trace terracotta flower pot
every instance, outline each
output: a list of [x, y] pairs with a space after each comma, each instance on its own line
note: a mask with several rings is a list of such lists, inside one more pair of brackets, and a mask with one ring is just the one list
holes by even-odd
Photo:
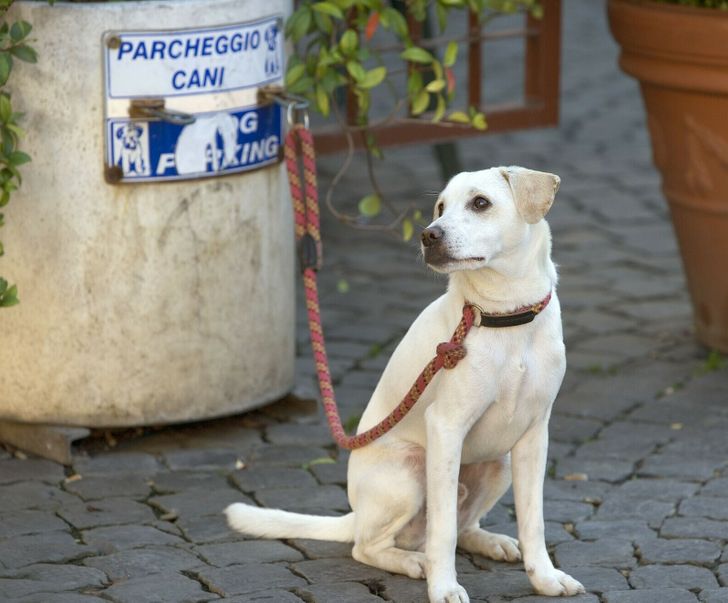
[[612, 33], [621, 46], [620, 67], [639, 80], [648, 118], [654, 160], [662, 175], [663, 191], [668, 200], [685, 268], [693, 306], [697, 338], [711, 348], [728, 351], [728, 12], [678, 6], [647, 0], [609, 0], [608, 11]]

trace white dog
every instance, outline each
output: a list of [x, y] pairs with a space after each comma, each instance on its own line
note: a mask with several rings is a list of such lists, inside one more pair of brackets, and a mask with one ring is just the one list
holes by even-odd
[[[440, 343], [449, 339], [462, 316], [464, 303], [471, 303], [483, 314], [509, 314], [552, 296], [546, 308], [529, 323], [505, 328], [474, 327], [464, 340], [467, 356], [454, 368], [439, 372], [408, 416], [384, 437], [351, 453], [348, 470], [348, 495], [353, 512], [341, 517], [317, 517], [236, 504], [225, 509], [231, 527], [246, 534], [268, 538], [310, 538], [354, 543], [352, 556], [359, 561], [395, 573], [427, 579], [430, 603], [466, 603], [470, 598], [457, 581], [455, 567], [456, 547], [497, 560], [518, 561], [522, 556], [529, 579], [538, 593], [555, 596], [585, 592], [581, 584], [552, 565], [545, 546], [542, 500], [547, 453], [549, 416], [566, 368], [559, 303], [555, 293], [557, 274], [550, 257], [551, 234], [544, 217], [551, 206], [560, 181], [556, 175], [511, 166], [455, 175], [437, 200], [433, 223], [422, 232], [424, 259], [433, 270], [450, 274], [448, 291], [422, 311], [394, 352], [360, 421], [359, 433], [377, 424], [399, 403]], [[480, 520], [509, 488], [513, 480], [519, 540], [482, 530]]]

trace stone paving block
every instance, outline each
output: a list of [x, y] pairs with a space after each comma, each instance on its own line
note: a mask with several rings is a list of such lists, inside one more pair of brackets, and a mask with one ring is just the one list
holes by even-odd
[[348, 466], [347, 462], [340, 460], [336, 463], [328, 463], [312, 465], [310, 470], [318, 481], [319, 483], [328, 485], [329, 484], [345, 485], [347, 482], [347, 472]]
[[[550, 521], [545, 521], [545, 538], [548, 546], [560, 543], [573, 540], [574, 538], [564, 527], [562, 523]], [[505, 522], [496, 524], [488, 524], [485, 529], [490, 532], [498, 534], [504, 534], [517, 539], [517, 526], [516, 522]]]
[[57, 463], [51, 461], [40, 459], [26, 459], [24, 460], [14, 459], [8, 460], [0, 461], [0, 484], [6, 484], [25, 480], [41, 481], [56, 484], [65, 478], [65, 474], [63, 466]]
[[151, 493], [148, 477], [126, 474], [111, 477], [97, 476], [90, 476], [74, 481], [64, 482], [63, 487], [66, 491], [81, 497], [85, 500], [94, 500], [119, 497], [142, 499]]
[[679, 508], [679, 513], [684, 516], [698, 516], [718, 520], [728, 520], [728, 505], [725, 500], [720, 498], [704, 496], [695, 496], [681, 501]]
[[385, 578], [389, 574], [377, 568], [357, 562], [349, 558], [308, 560], [293, 564], [290, 566], [296, 573], [312, 583], [351, 581], [360, 582]]
[[608, 592], [604, 594], [603, 603], [696, 603], [697, 599], [695, 595], [688, 590], [667, 588], [662, 588], [658, 589], [650, 589], [627, 591], [622, 591]]
[[596, 520], [629, 519], [645, 520], [649, 526], [655, 528], [660, 526], [665, 517], [674, 513], [675, 509], [675, 505], [669, 502], [654, 500], [640, 500], [621, 496], [609, 495], [599, 508], [595, 516]]
[[352, 543], [342, 543], [326, 541], [303, 539], [292, 539], [289, 543], [298, 550], [302, 551], [307, 559], [313, 559], [351, 557]]
[[544, 516], [545, 520], [558, 522], [562, 523], [567, 522], [574, 522], [585, 519], [593, 515], [594, 511], [594, 507], [590, 504], [581, 502], [564, 500], [555, 501], [549, 500], [544, 500]]
[[203, 563], [198, 557], [187, 551], [171, 546], [165, 547], [149, 547], [141, 549], [127, 550], [103, 556], [90, 557], [83, 560], [84, 566], [96, 568], [102, 571], [114, 582], [151, 575], [188, 570], [199, 566]]
[[688, 457], [682, 455], [666, 454], [660, 454], [649, 457], [638, 471], [638, 475], [644, 477], [677, 478], [689, 481], [704, 481], [714, 476], [715, 472], [727, 463], [724, 458]]
[[[487, 603], [505, 603], [508, 601], [516, 601], [519, 603], [552, 603], [554, 598], [545, 596], [534, 595], [513, 599], [509, 597], [496, 596], [484, 602]], [[599, 603], [599, 598], [591, 594], [580, 594], [568, 598], [569, 603]], [[477, 598], [475, 601], [479, 601]]]
[[593, 437], [604, 425], [602, 422], [594, 419], [572, 417], [561, 415], [554, 415], [549, 422], [549, 431], [550, 439], [554, 441], [563, 441], [575, 443], [581, 443]]
[[568, 568], [568, 573], [584, 585], [585, 589], [589, 592], [596, 593], [603, 593], [608, 591], [623, 590], [629, 590], [630, 587], [624, 575], [616, 569], [612, 568], [593, 566], [576, 566]]
[[287, 488], [272, 488], [255, 493], [257, 500], [265, 507], [282, 509], [290, 511], [308, 513], [325, 509], [330, 513], [338, 511], [343, 512], [351, 511], [345, 491], [337, 486], [297, 487], [295, 496], [291, 497], [291, 491]]
[[20, 536], [6, 540], [0, 542], [0, 564], [6, 568], [18, 568], [32, 564], [64, 562], [76, 559], [94, 551], [90, 548], [79, 543], [68, 532], [55, 531], [42, 534]]
[[233, 470], [240, 455], [234, 451], [227, 449], [186, 449], [184, 450], [176, 450], [164, 453], [163, 457], [167, 465], [172, 471], [183, 470], [194, 470], [198, 471], [207, 469], [225, 471]]
[[301, 468], [306, 464], [315, 459], [331, 456], [327, 450], [311, 446], [278, 446], [269, 445], [258, 447], [252, 452], [248, 459], [243, 459], [250, 468], [254, 468], [266, 466], [284, 466], [296, 468]]
[[[109, 581], [104, 573], [96, 569], [73, 565], [59, 565], [42, 563], [29, 566], [22, 569], [0, 572], [0, 600], [4, 601], [37, 593], [56, 593], [90, 587], [103, 588]], [[46, 594], [46, 600], [51, 597]]]
[[59, 515], [70, 524], [78, 529], [83, 529], [102, 526], [150, 522], [155, 520], [155, 516], [150, 506], [125, 498], [111, 498], [86, 502], [79, 502], [73, 505], [67, 505], [58, 511]]
[[728, 497], [728, 478], [717, 478], [710, 481], [700, 489], [700, 495], [705, 496]]
[[581, 540], [597, 540], [603, 538], [614, 538], [633, 541], [639, 538], [643, 539], [648, 538], [657, 537], [656, 532], [649, 528], [646, 521], [635, 519], [610, 519], [606, 520], [592, 519], [577, 523], [575, 529], [578, 536]]
[[288, 423], [278, 424], [270, 426], [266, 429], [267, 441], [275, 445], [286, 445], [319, 446], [324, 447], [333, 444], [332, 437], [327, 424], [324, 422], [307, 425]]
[[592, 542], [581, 542], [577, 541], [562, 543], [556, 546], [554, 555], [560, 568], [588, 565], [606, 565], [619, 568], [629, 568], [635, 565], [633, 544], [628, 540], [612, 538], [603, 538]]
[[183, 471], [172, 471], [157, 474], [148, 479], [148, 483], [155, 493], [160, 494], [172, 494], [187, 490], [223, 490], [229, 487], [227, 476], [221, 473], [206, 471]]
[[502, 594], [513, 597], [533, 595], [534, 591], [525, 572], [521, 570], [510, 570], [506, 571], [490, 572], [482, 571], [477, 573], [458, 576], [459, 583], [467, 590], [471, 598], [490, 599], [491, 596]]
[[584, 502], [591, 504], [602, 501], [607, 493], [611, 491], [615, 486], [606, 482], [587, 480], [580, 481], [576, 480], [550, 479], [546, 479], [544, 486], [544, 498], [551, 500], [570, 500]]
[[218, 515], [222, 513], [226, 507], [235, 502], [242, 502], [250, 504], [254, 504], [252, 500], [233, 488], [211, 490], [197, 489], [186, 490], [176, 494], [157, 496], [149, 499], [148, 503], [162, 512], [182, 516], [195, 516]]
[[173, 535], [148, 525], [128, 525], [118, 526], [117, 525], [84, 530], [81, 537], [85, 543], [103, 554], [107, 554], [129, 549], [139, 548], [151, 545], [159, 546], [184, 544], [184, 540], [178, 536]]
[[389, 598], [390, 601], [401, 603], [421, 603], [427, 600], [427, 586], [425, 580], [416, 580], [400, 575], [391, 575], [383, 579], [381, 583], [384, 589], [383, 595]]
[[720, 557], [721, 549], [718, 544], [704, 540], [690, 539], [674, 539], [670, 540], [660, 539], [651, 539], [638, 542], [639, 553], [643, 564], [661, 563], [668, 564], [683, 564], [708, 565], [714, 562]]
[[108, 476], [112, 474], [127, 474], [149, 476], [154, 474], [163, 469], [155, 457], [149, 454], [137, 452], [125, 452], [116, 451], [107, 453], [91, 457], [78, 456], [73, 459], [73, 467], [75, 472], [83, 476]]
[[200, 583], [178, 572], [167, 572], [160, 574], [129, 579], [115, 584], [104, 591], [104, 595], [116, 603], [158, 603], [162, 602], [189, 603], [196, 603], [206, 601], [217, 600], [221, 598], [216, 594], [204, 591]]
[[704, 603], [728, 603], [728, 586], [723, 588], [711, 589], [702, 590], [699, 594], [699, 600]]
[[77, 497], [62, 491], [60, 488], [38, 482], [21, 482], [9, 485], [0, 486], [0, 499], [2, 503], [2, 512], [30, 509], [39, 509], [56, 510], [68, 504], [72, 504], [78, 501]]
[[318, 603], [339, 603], [342, 601], [347, 601], [347, 603], [382, 603], [382, 598], [372, 594], [367, 586], [354, 582], [342, 582], [340, 583], [329, 583], [317, 586], [311, 586], [301, 587], [295, 591], [302, 595], [304, 600], [308, 600]]
[[232, 474], [231, 478], [243, 492], [252, 492], [272, 488], [296, 488], [312, 486], [316, 486], [316, 479], [306, 470], [299, 468], [277, 467], [260, 467], [258, 468], [247, 468]]
[[234, 542], [213, 544], [194, 547], [194, 552], [209, 564], [218, 567], [224, 567], [232, 565], [251, 563], [288, 562], [301, 561], [305, 558], [299, 551], [275, 540], [250, 540]]
[[613, 492], [618, 496], [622, 496], [630, 498], [660, 500], [673, 502], [677, 499], [692, 496], [699, 489], [699, 484], [692, 482], [685, 482], [669, 479], [659, 479], [637, 478], [625, 482], [617, 487]]
[[226, 597], [276, 589], [290, 589], [307, 585], [305, 580], [289, 571], [284, 565], [276, 564], [254, 564], [235, 565], [224, 568], [197, 568], [193, 573], [200, 582], [211, 592]]
[[721, 586], [728, 586], [728, 563], [722, 563], [717, 570], [718, 578]]
[[12, 511], [10, 512], [0, 512], [0, 539], [29, 534], [33, 534], [49, 532], [58, 530], [67, 531], [69, 526], [53, 513], [49, 511]]
[[232, 530], [228, 525], [224, 515], [221, 513], [217, 515], [213, 515], [197, 517], [181, 517], [175, 523], [186, 539], [199, 544], [226, 540], [242, 540], [243, 536], [239, 533]]
[[679, 588], [693, 591], [718, 587], [717, 580], [711, 571], [703, 567], [698, 567], [690, 565], [650, 565], [648, 566], [640, 567], [632, 571], [629, 578], [629, 583], [633, 588], [638, 589]]
[[668, 538], [696, 538], [712, 540], [728, 540], [728, 522], [711, 520], [701, 517], [676, 517], [666, 519], [660, 530], [660, 536]]
[[279, 589], [268, 589], [245, 595], [230, 597], [226, 597], [222, 600], [228, 603], [301, 603], [302, 599], [290, 592]]
[[602, 480], [608, 482], [616, 482], [621, 481], [629, 477], [634, 472], [634, 462], [625, 460], [615, 459], [590, 459], [570, 457], [561, 460], [557, 463], [556, 470], [556, 477], [563, 478], [571, 474], [580, 473], [586, 474], [590, 480]]
[[63, 593], [47, 592], [27, 596], [12, 600], [12, 603], [48, 603], [52, 596], [52, 603], [105, 603], [108, 599], [102, 599], [96, 596], [79, 593]]

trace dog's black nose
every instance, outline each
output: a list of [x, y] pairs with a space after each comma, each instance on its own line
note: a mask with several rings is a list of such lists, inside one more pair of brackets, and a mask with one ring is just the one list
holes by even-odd
[[435, 226], [433, 227], [429, 227], [424, 229], [421, 234], [422, 244], [426, 247], [430, 247], [443, 237], [444, 231], [439, 227]]

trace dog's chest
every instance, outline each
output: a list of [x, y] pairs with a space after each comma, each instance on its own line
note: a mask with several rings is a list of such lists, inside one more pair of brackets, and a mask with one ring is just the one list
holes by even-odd
[[529, 427], [547, 414], [562, 382], [565, 366], [562, 341], [538, 342], [527, 345], [508, 346], [501, 354], [483, 353], [483, 361], [491, 366], [480, 367], [476, 364], [468, 374], [472, 382], [467, 389], [471, 391], [478, 403], [486, 407], [481, 417], [476, 421], [465, 440], [463, 447], [463, 464], [498, 458], [509, 452]]

